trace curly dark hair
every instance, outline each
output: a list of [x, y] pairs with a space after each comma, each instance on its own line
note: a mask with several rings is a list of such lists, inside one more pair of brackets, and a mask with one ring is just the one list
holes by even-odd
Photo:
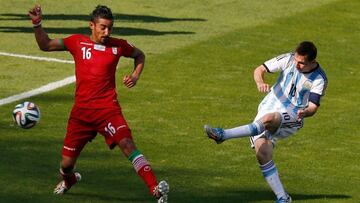
[[89, 20], [93, 21], [97, 18], [101, 18], [111, 20], [113, 21], [114, 19], [111, 9], [106, 6], [102, 5], [98, 5], [93, 11], [90, 15], [91, 17], [91, 19]]

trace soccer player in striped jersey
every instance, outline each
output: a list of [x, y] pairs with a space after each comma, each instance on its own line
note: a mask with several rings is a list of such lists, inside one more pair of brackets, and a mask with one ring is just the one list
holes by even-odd
[[[228, 139], [246, 137], [250, 137], [251, 144], [255, 151], [262, 172], [269, 185], [275, 194], [277, 198], [276, 202], [292, 202], [291, 198], [286, 192], [279, 178], [277, 169], [272, 159], [273, 149], [277, 140], [283, 138], [290, 136], [303, 127], [304, 122], [304, 118], [312, 116], [316, 113], [320, 105], [320, 98], [324, 95], [327, 85], [327, 80], [326, 75], [320, 65], [316, 60], [317, 52], [317, 48], [312, 42], [304, 41], [297, 46], [294, 52], [284, 54], [271, 59], [265, 62], [254, 70], [254, 79], [259, 91], [263, 93], [268, 93], [259, 105], [257, 115], [252, 123], [229, 129], [213, 128], [208, 125], [204, 126], [207, 136], [215, 141], [219, 144]], [[280, 72], [279, 76], [275, 84], [271, 88], [264, 80], [265, 73], [273, 73]]]
[[158, 183], [151, 167], [144, 155], [137, 148], [133, 140], [131, 131], [122, 113], [118, 100], [116, 92], [115, 77], [116, 67], [121, 57], [129, 57], [134, 59], [134, 69], [131, 74], [124, 76], [123, 82], [126, 87], [131, 88], [135, 86], [144, 67], [145, 59], [144, 53], [139, 49], [122, 39], [110, 37], [113, 26], [114, 18], [110, 9], [105, 6], [99, 5], [93, 10], [89, 24], [91, 35], [74, 34], [62, 39], [50, 39], [47, 34], [42, 28], [41, 23], [42, 18], [40, 5], [37, 5], [29, 11], [29, 15], [33, 23], [36, 41], [40, 49], [44, 51], [69, 51], [73, 56], [75, 63], [76, 86], [75, 101], [68, 122], [67, 132], [64, 141], [62, 152], [62, 159], [60, 169], [60, 174], [63, 180], [54, 188], [54, 194], [63, 194], [69, 190], [74, 184], [80, 181], [81, 177], [79, 173], [74, 171], [76, 161], [84, 146], [93, 139], [94, 139], [98, 132], [104, 136], [106, 144], [112, 149], [118, 146], [124, 155], [129, 159], [138, 175], [142, 178], [152, 195], [156, 198], [159, 203], [167, 203], [168, 184], [163, 180]]

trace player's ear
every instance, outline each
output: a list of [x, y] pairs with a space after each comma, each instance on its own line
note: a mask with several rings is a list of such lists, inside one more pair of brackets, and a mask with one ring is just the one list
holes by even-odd
[[89, 24], [90, 29], [93, 30], [94, 30], [95, 26], [95, 23], [92, 21], [90, 21]]

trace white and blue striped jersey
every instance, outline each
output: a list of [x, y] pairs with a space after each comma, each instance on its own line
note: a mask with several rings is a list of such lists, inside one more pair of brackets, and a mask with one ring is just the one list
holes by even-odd
[[[308, 106], [309, 98], [315, 94], [318, 98], [324, 95], [326, 90], [327, 82], [326, 74], [320, 66], [319, 66], [310, 72], [304, 73], [297, 70], [294, 57], [295, 53], [289, 53], [280, 55], [267, 61], [263, 64], [269, 73], [281, 72], [275, 84], [272, 86], [271, 90], [263, 100], [259, 107], [261, 106], [262, 110], [268, 111], [273, 110], [279, 110], [283, 112], [291, 113], [296, 115], [298, 108], [305, 108]], [[314, 103], [320, 106], [320, 100]]]

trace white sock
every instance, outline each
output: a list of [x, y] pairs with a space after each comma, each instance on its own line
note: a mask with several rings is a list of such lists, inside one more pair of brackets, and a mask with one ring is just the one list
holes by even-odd
[[247, 125], [245, 125], [237, 127], [230, 129], [225, 129], [224, 132], [224, 137], [225, 141], [227, 139], [245, 137], [254, 136], [262, 133], [265, 129], [265, 127], [263, 123], [259, 120], [256, 121]]
[[260, 165], [260, 168], [262, 172], [264, 177], [271, 188], [273, 192], [274, 192], [278, 199], [286, 195], [286, 193], [281, 182], [279, 177], [278, 172], [275, 165], [273, 161], [272, 160], [267, 163], [263, 165]]

